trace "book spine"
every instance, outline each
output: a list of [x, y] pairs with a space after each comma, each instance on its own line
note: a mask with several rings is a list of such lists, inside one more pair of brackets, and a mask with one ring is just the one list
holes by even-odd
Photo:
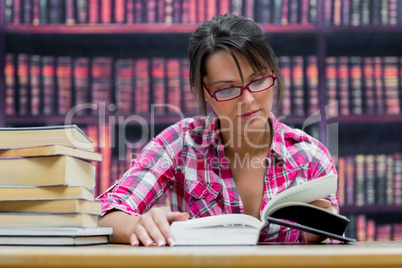
[[385, 95], [385, 99], [386, 113], [389, 115], [396, 115], [400, 114], [400, 105], [398, 89], [398, 57], [383, 57], [383, 74], [382, 76], [384, 80]]
[[[199, 23], [203, 23], [206, 19], [206, 0], [197, 0], [197, 8], [198, 6], [197, 15], [197, 22]], [[235, 1], [237, 0], [233, 0], [231, 1]]]
[[[156, 0], [156, 22], [160, 23], [164, 23], [165, 21], [165, 0]], [[171, 19], [170, 17], [169, 19]]]
[[327, 57], [326, 60], [326, 76], [327, 98], [327, 103], [328, 107], [327, 110], [327, 114], [329, 117], [333, 117], [338, 115], [338, 112], [337, 105], [334, 104], [337, 102], [337, 70], [336, 63], [337, 59], [334, 57]]
[[[94, 57], [93, 61], [91, 73], [92, 77], [92, 104], [93, 104], [100, 109], [103, 107], [108, 110], [111, 99], [112, 77], [112, 59], [107, 57]], [[99, 110], [93, 109], [92, 111], [96, 114]]]
[[184, 110], [185, 114], [192, 115], [196, 113], [197, 102], [196, 104], [195, 98], [191, 90], [189, 79], [190, 65], [188, 59], [184, 58], [185, 59], [181, 59], [181, 75], [182, 95], [183, 93], [182, 102], [182, 106]]
[[131, 59], [117, 59], [115, 64], [116, 74], [115, 86], [116, 90], [116, 97], [115, 95], [117, 109], [120, 114], [126, 115], [130, 115], [132, 111], [131, 106], [132, 108], [134, 89], [134, 83], [133, 79], [134, 75], [134, 61]]
[[309, 22], [309, 0], [301, 0], [300, 6], [301, 5], [300, 23], [303, 24], [308, 24]]
[[[282, 0], [273, 0], [273, 23], [276, 24], [281, 24], [282, 10]], [[317, 0], [312, 0], [315, 1]]]
[[293, 101], [293, 114], [297, 116], [304, 116], [305, 114], [304, 103], [304, 62], [303, 57], [299, 56], [294, 56], [292, 59], [292, 73]]
[[353, 156], [347, 156], [346, 159], [346, 171], [345, 175], [346, 183], [346, 204], [350, 206], [355, 204], [355, 184], [354, 180], [355, 174], [355, 169], [354, 160]]
[[190, 1], [182, 1], [182, 4], [181, 21], [183, 24], [187, 24], [190, 23], [189, 12], [190, 14]]
[[380, 20], [380, 24], [383, 26], [387, 26], [389, 24], [388, 7], [388, 0], [382, 0], [381, 3]]
[[394, 159], [394, 165], [393, 184], [393, 201], [394, 205], [402, 205], [402, 153], [394, 153], [393, 157]]
[[374, 57], [374, 71], [375, 85], [376, 105], [376, 111], [378, 115], [384, 114], [385, 112], [384, 102], [383, 89], [382, 65], [382, 61], [381, 57]]
[[55, 0], [49, 0], [49, 12], [48, 10], [49, 22], [50, 24], [54, 24], [65, 23], [65, 11], [64, 13], [65, 8], [64, 3], [63, 1]]
[[351, 57], [350, 59], [351, 69], [350, 67], [351, 85], [351, 94], [352, 102], [351, 100], [352, 108], [352, 113], [355, 115], [360, 115], [363, 113], [362, 104], [363, 103], [362, 98], [363, 93], [362, 90], [362, 76], [361, 57]]
[[155, 23], [156, 21], [156, 17], [157, 11], [156, 13], [157, 4], [156, 0], [150, 0], [146, 1], [146, 14], [147, 14], [146, 18], [146, 22], [149, 23]]
[[88, 5], [88, 0], [77, 0], [77, 8], [76, 6], [77, 12], [77, 23], [81, 24], [85, 24], [89, 22], [88, 10], [89, 6]]
[[317, 23], [317, 12], [318, 14], [317, 7], [318, 9], [317, 4], [317, 0], [310, 0], [310, 7], [309, 18], [309, 22], [314, 24]]
[[89, 16], [89, 23], [92, 24], [99, 23], [99, 19], [100, 15], [99, 10], [100, 5], [99, 0], [88, 0], [89, 2], [88, 12]]
[[[94, 151], [95, 152], [100, 152], [99, 145], [99, 126], [97, 125], [88, 125], [87, 128], [86, 133], [89, 138], [93, 141]], [[100, 187], [99, 189], [100, 181], [100, 172], [99, 165], [100, 167], [100, 162], [96, 161], [97, 162], [93, 162], [93, 163], [95, 167], [95, 180], [96, 184], [94, 189], [95, 193], [95, 196], [98, 196], [100, 193]]]
[[150, 109], [149, 105], [150, 103], [150, 72], [149, 70], [150, 66], [149, 59], [137, 59], [135, 65], [135, 106], [134, 104], [136, 114], [142, 114], [149, 113]]
[[107, 24], [112, 22], [112, 1], [110, 0], [101, 0], [101, 10], [100, 15], [101, 23], [103, 23]]
[[55, 60], [53, 56], [43, 56], [42, 59], [42, 68], [43, 90], [43, 114], [46, 115], [50, 115], [54, 114], [55, 108], [55, 100], [56, 96], [55, 89]]
[[281, 15], [281, 19], [280, 24], [283, 25], [287, 25], [289, 21], [288, 18], [289, 14], [289, 5], [288, 0], [282, 0]]
[[365, 158], [365, 190], [366, 188], [365, 195], [365, 205], [374, 205], [376, 200], [375, 197], [375, 184], [375, 159], [374, 155], [366, 155]]
[[386, 171], [387, 166], [386, 159], [387, 159], [386, 155], [382, 154], [376, 156], [376, 169], [375, 173], [376, 179], [376, 204], [380, 205], [384, 205], [386, 203], [385, 196], [385, 191]]
[[162, 115], [166, 112], [165, 109], [165, 102], [166, 104], [165, 97], [165, 82], [166, 78], [165, 65], [165, 59], [163, 58], [153, 58], [151, 63], [152, 65], [152, 70], [153, 100], [154, 110], [156, 115]]
[[254, 17], [254, 13], [255, 5], [254, 0], [245, 0], [244, 3], [244, 15], [246, 18], [253, 19]]
[[389, 0], [388, 5], [388, 19], [389, 25], [395, 26], [396, 24], [397, 26], [398, 20], [397, 16], [398, 14], [398, 5], [397, 0]]
[[299, 23], [300, 23], [300, 18], [299, 13], [300, 9], [299, 4], [299, 0], [290, 0], [290, 6], [289, 19], [290, 23], [294, 24]]
[[308, 112], [310, 115], [319, 110], [319, 100], [318, 79], [318, 72], [317, 57], [315, 56], [309, 56], [307, 59], [307, 63], [306, 74], [309, 97], [308, 96], [309, 101], [308, 108], [309, 106]]
[[25, 24], [32, 24], [33, 8], [32, 4], [32, 0], [21, 0], [23, 1], [22, 14], [22, 22]]
[[32, 24], [34, 25], [38, 25], [40, 24], [40, 20], [39, 13], [40, 5], [39, 0], [32, 0]]
[[173, 5], [173, 0], [165, 0], [164, 6], [165, 4], [163, 11], [164, 9], [164, 23], [167, 24], [172, 24], [173, 22], [173, 14], [174, 10]]
[[16, 115], [16, 84], [15, 80], [16, 72], [14, 62], [14, 54], [9, 53], [5, 55], [5, 71], [4, 69], [5, 77], [5, 114], [8, 115]]
[[19, 89], [18, 87], [19, 104], [18, 115], [22, 116], [23, 115], [28, 115], [29, 111], [29, 62], [28, 55], [26, 54], [18, 54], [18, 70], [17, 68], [18, 76], [18, 83]]
[[[230, 0], [220, 0], [218, 1], [219, 5], [219, 14], [222, 15], [226, 14], [230, 12]], [[263, 0], [261, 0], [263, 1], [265, 1]], [[186, 2], [185, 0], [184, 2]], [[265, 0], [266, 1], [268, 0]]]
[[365, 112], [370, 115], [376, 114], [375, 113], [375, 99], [374, 82], [374, 78], [373, 59], [370, 57], [365, 57], [363, 61], [363, 73], [364, 79], [363, 79], [365, 91]]
[[332, 13], [334, 9], [333, 5], [333, 1], [332, 0], [330, 1], [324, 1], [324, 15], [323, 13], [324, 21], [324, 25], [326, 25], [328, 26], [332, 24], [332, 19], [333, 13]]
[[41, 100], [41, 67], [40, 68], [41, 57], [37, 55], [31, 55], [30, 58], [30, 79], [31, 101], [31, 115], [38, 115], [40, 114]]
[[243, 11], [243, 0], [231, 0], [231, 13], [235, 15], [244, 16]]
[[85, 104], [89, 103], [90, 99], [89, 98], [89, 58], [85, 57], [74, 58], [73, 74], [74, 80], [75, 104], [77, 108], [76, 115], [80, 116], [88, 114], [88, 109], [84, 108]]
[[73, 0], [65, 0], [66, 5], [65, 7], [66, 13], [66, 17], [65, 24], [70, 25], [74, 25], [76, 21], [75, 18], [75, 1]]
[[206, 20], [210, 20], [217, 15], [217, 1], [215, 0], [207, 0], [206, 13]]
[[146, 3], [141, 0], [135, 0], [134, 7], [134, 20], [137, 24], [138, 23], [146, 22], [146, 16], [147, 12], [145, 11], [146, 5]]
[[381, 1], [383, 0], [372, 0], [372, 9], [371, 7], [372, 13], [372, 24], [375, 25], [380, 25], [381, 23]]
[[339, 157], [338, 164], [338, 203], [340, 207], [344, 206], [345, 205], [346, 195], [345, 191], [346, 187], [346, 162], [345, 157]]
[[397, 17], [398, 25], [402, 25], [402, 0], [398, 0], [397, 5]]
[[385, 189], [386, 203], [388, 205], [392, 205], [394, 204], [393, 193], [394, 185], [393, 181], [394, 177], [393, 178], [394, 172], [394, 156], [392, 155], [387, 155], [387, 159], [386, 177], [386, 185]]
[[197, 0], [189, 0], [189, 5], [188, 3], [189, 9], [189, 23], [192, 24], [197, 22], [197, 13], [198, 15], [197, 8]]
[[369, 25], [371, 22], [370, 16], [371, 16], [370, 4], [370, 0], [362, 0], [361, 6], [362, 4], [361, 11], [361, 24], [365, 26]]
[[99, 139], [99, 143], [100, 153], [102, 154], [103, 158], [102, 162], [100, 163], [99, 188], [99, 193], [102, 193], [106, 191], [110, 186], [110, 181], [111, 159], [112, 155], [111, 140], [110, 127], [107, 125], [101, 125], [100, 128]]
[[112, 20], [116, 23], [125, 23], [126, 21], [126, 16], [125, 18], [127, 6], [126, 5], [126, 0], [114, 0], [114, 20]]
[[355, 183], [356, 181], [355, 189], [356, 193], [355, 194], [356, 199], [355, 200], [355, 205], [357, 206], [361, 206], [365, 205], [365, 175], [364, 170], [365, 168], [364, 163], [365, 159], [364, 155], [358, 154], [355, 158], [356, 172]]
[[13, 0], [5, 0], [4, 21], [6, 24], [11, 23], [13, 23]]
[[58, 57], [57, 60], [56, 74], [57, 78], [57, 84], [58, 100], [57, 104], [58, 110], [58, 114], [63, 115], [67, 114], [71, 110], [72, 106], [72, 68], [71, 57]]
[[354, 26], [360, 26], [361, 24], [361, 20], [360, 15], [361, 17], [361, 1], [359, 0], [352, 0], [351, 3], [351, 25]]
[[342, 25], [344, 25], [345, 26], [350, 25], [350, 0], [342, 0]]
[[283, 80], [284, 87], [287, 89], [287, 93], [283, 98], [281, 106], [282, 106], [282, 115], [287, 116], [291, 115], [291, 86], [291, 61], [289, 56], [281, 56], [279, 59], [279, 63]]
[[338, 60], [338, 66], [339, 88], [339, 103], [340, 109], [339, 111], [341, 116], [346, 116], [350, 115], [350, 110], [349, 89], [349, 61], [348, 57], [339, 57]]
[[[167, 93], [168, 112], [173, 113], [181, 113], [181, 99], [180, 76], [180, 63], [179, 59], [171, 58], [169, 59], [168, 59], [166, 63], [167, 67]], [[182, 113], [181, 116], [183, 117]]]
[[341, 20], [342, 16], [342, 1], [340, 0], [334, 0], [333, 17], [333, 25], [338, 26], [340, 26], [342, 22]]
[[[256, 5], [254, 18], [256, 22], [265, 23], [272, 23], [272, 12], [273, 8], [272, 5], [272, 0], [259, 0], [261, 1], [256, 1], [255, 5]], [[223, 14], [222, 11], [221, 14]]]
[[13, 20], [12, 22], [17, 25], [21, 23], [21, 1], [23, 0], [13, 0], [13, 7], [12, 12], [13, 16]]
[[123, 9], [124, 13], [125, 11], [126, 23], [131, 24], [135, 22], [135, 18], [134, 20], [135, 14], [135, 0], [127, 0], [126, 3], [125, 9]]

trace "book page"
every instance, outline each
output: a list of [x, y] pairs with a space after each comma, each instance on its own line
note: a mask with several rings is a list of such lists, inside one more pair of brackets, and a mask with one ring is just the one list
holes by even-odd
[[264, 217], [264, 224], [267, 217], [270, 213], [273, 208], [280, 204], [283, 204], [289, 202], [296, 202], [309, 203], [329, 195], [336, 192], [337, 188], [337, 175], [329, 174], [322, 177], [305, 182], [307, 183], [297, 185], [287, 189], [271, 199], [268, 203], [264, 209], [263, 213]]

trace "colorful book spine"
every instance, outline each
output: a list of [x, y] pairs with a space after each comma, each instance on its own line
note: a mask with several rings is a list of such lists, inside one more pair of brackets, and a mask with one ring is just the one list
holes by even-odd
[[336, 103], [338, 98], [337, 95], [337, 70], [336, 63], [337, 59], [334, 57], [327, 57], [326, 60], [326, 80], [327, 102], [327, 115], [330, 117], [338, 116], [338, 111]]
[[77, 0], [76, 4], [77, 22], [77, 23], [81, 24], [85, 24], [88, 23], [88, 8], [89, 8], [88, 4], [88, 0]]
[[127, 8], [125, 0], [114, 0], [114, 20], [112, 20], [116, 23], [123, 23], [127, 20], [125, 18], [126, 12], [126, 8]]
[[64, 2], [59, 0], [49, 0], [49, 10], [48, 14], [49, 18], [49, 22], [50, 24], [54, 24], [65, 23], [65, 9]]
[[324, 23], [326, 25], [330, 25], [332, 22], [332, 12], [334, 8], [333, 5], [334, 4], [332, 0], [330, 1], [323, 1], [324, 9], [324, 15], [323, 13]]
[[168, 112], [173, 113], [181, 113], [181, 95], [182, 97], [180, 82], [180, 60], [175, 58], [171, 58], [166, 60], [167, 78], [167, 96]]
[[354, 157], [352, 156], [346, 156], [346, 171], [345, 175], [346, 181], [346, 198], [345, 203], [350, 206], [355, 204], [355, 180], [354, 182], [355, 174], [355, 170]]
[[375, 113], [375, 93], [374, 80], [374, 76], [373, 59], [370, 57], [365, 57], [363, 60], [363, 78], [365, 97], [365, 112], [370, 115], [374, 115]]
[[375, 156], [370, 154], [371, 155], [365, 155], [365, 163], [364, 161], [365, 169], [365, 179], [364, 177], [365, 183], [365, 198], [364, 205], [374, 205], [376, 202], [375, 194], [376, 192], [375, 169]]
[[376, 204], [383, 205], [386, 203], [385, 190], [385, 186], [387, 166], [387, 156], [383, 154], [376, 156], [376, 169], [375, 173], [376, 177]]
[[6, 54], [5, 59], [5, 71], [4, 69], [5, 77], [5, 114], [8, 115], [16, 115], [16, 83], [15, 78], [16, 72], [14, 62], [14, 55], [12, 54]]
[[340, 26], [342, 22], [341, 20], [342, 18], [342, 0], [334, 0], [333, 15], [333, 25], [338, 26]]
[[132, 114], [132, 109], [134, 90], [134, 80], [133, 82], [134, 74], [134, 59], [117, 59], [115, 63], [116, 75], [115, 83], [116, 93], [115, 97], [116, 101], [117, 110], [119, 114], [128, 115]]
[[157, 20], [157, 10], [156, 12], [157, 6], [157, 0], [150, 0], [146, 1], [146, 22], [149, 23], [155, 23]]
[[293, 114], [301, 117], [305, 115], [304, 102], [305, 97], [304, 96], [304, 61], [303, 57], [299, 56], [295, 56], [293, 57], [292, 58], [292, 86], [293, 100], [292, 98], [293, 104]]
[[374, 57], [373, 62], [374, 60], [374, 70], [375, 86], [376, 106], [376, 112], [379, 116], [385, 113], [385, 106], [384, 95], [383, 91], [384, 91], [383, 85], [382, 68], [382, 58], [380, 57]]
[[145, 114], [149, 113], [150, 109], [149, 104], [150, 106], [150, 72], [149, 70], [150, 66], [149, 59], [143, 59], [137, 59], [135, 62], [135, 104], [134, 106], [136, 114]]
[[244, 17], [252, 19], [254, 18], [255, 3], [254, 0], [244, 0], [244, 14], [243, 12]]
[[381, 24], [381, 4], [382, 0], [372, 0], [372, 20], [372, 24], [376, 26]]
[[342, 0], [342, 25], [344, 25], [345, 26], [350, 25], [350, 0]]
[[388, 6], [389, 2], [388, 1], [390, 0], [382, 0], [381, 3], [380, 20], [381, 25], [383, 26], [387, 26], [389, 23], [389, 10]]
[[56, 86], [55, 83], [55, 58], [52, 56], [42, 56], [42, 68], [43, 90], [43, 115], [53, 115], [55, 111]]
[[18, 54], [18, 65], [17, 69], [18, 77], [18, 93], [19, 99], [18, 103], [19, 103], [18, 115], [22, 116], [24, 115], [28, 115], [29, 113], [29, 62], [29, 58], [27, 54]]
[[351, 86], [350, 90], [352, 110], [352, 114], [357, 115], [362, 115], [363, 111], [363, 101], [362, 78], [362, 72], [361, 57], [350, 57], [350, 82]]
[[402, 205], [402, 153], [394, 153], [394, 166], [393, 185], [393, 203], [396, 205]]
[[307, 59], [306, 75], [308, 92], [308, 114], [310, 115], [314, 113], [319, 110], [319, 100], [318, 79], [318, 72], [317, 57], [315, 56], [308, 56]]
[[73, 69], [74, 77], [74, 89], [76, 113], [75, 114], [79, 116], [85, 115], [89, 113], [89, 110], [86, 104], [90, 103], [89, 84], [89, 58], [85, 57], [79, 57], [74, 59]]
[[217, 15], [217, 0], [206, 0], [206, 20], [210, 20]]
[[[265, 23], [272, 23], [272, 7], [273, 1], [271, 0], [259, 0], [261, 1], [256, 1], [255, 6], [256, 4], [255, 14], [254, 18], [256, 22]], [[221, 11], [220, 14], [226, 14]], [[224, 2], [222, 1], [221, 1], [219, 2]]]
[[39, 4], [40, 6], [39, 0], [32, 0], [32, 25], [39, 25], [40, 23]]
[[57, 78], [57, 83], [58, 101], [57, 99], [58, 114], [63, 115], [67, 114], [71, 110], [72, 106], [72, 61], [71, 57], [58, 57], [57, 60], [56, 74]]
[[99, 0], [88, 0], [89, 2], [88, 10], [89, 18], [89, 23], [92, 24], [99, 23], [100, 13], [99, 14], [99, 9], [100, 5]]
[[338, 60], [338, 68], [339, 90], [339, 111], [340, 115], [345, 116], [346, 116], [350, 115], [350, 111], [349, 80], [350, 77], [349, 72], [349, 61], [348, 57], [339, 57]]
[[126, 4], [126, 8], [125, 10], [126, 14], [125, 15], [126, 19], [126, 23], [131, 24], [135, 22], [135, 18], [134, 20], [135, 14], [135, 1], [133, 0], [127, 0]]
[[112, 150], [111, 146], [112, 142], [111, 141], [111, 130], [108, 124], [100, 126], [99, 141], [99, 150], [102, 155], [102, 161], [100, 164], [100, 168], [99, 181], [98, 185], [99, 193], [105, 192], [110, 186], [110, 176], [111, 166]]
[[165, 68], [166, 62], [164, 58], [153, 58], [151, 63], [152, 69], [152, 81], [153, 105], [154, 109], [153, 109], [156, 115], [161, 115], [165, 114], [166, 110], [165, 104], [166, 102], [165, 93], [165, 87], [166, 73]]
[[282, 115], [287, 116], [291, 115], [291, 100], [292, 96], [291, 87], [291, 61], [289, 56], [281, 56], [279, 59], [279, 63], [283, 80], [283, 83], [286, 90], [286, 94], [283, 98], [281, 106], [282, 108]]
[[22, 12], [22, 22], [25, 24], [30, 24], [32, 23], [33, 11], [32, 0], [21, 0], [23, 1]]
[[73, 0], [65, 0], [65, 13], [66, 15], [65, 24], [70, 25], [74, 25], [76, 21], [75, 18], [75, 1]]
[[363, 26], [367, 26], [367, 25], [371, 24], [371, 11], [370, 6], [371, 0], [362, 0], [361, 5], [362, 5], [361, 10], [361, 23]]
[[30, 63], [29, 70], [30, 80], [29, 78], [30, 84], [30, 93], [31, 105], [30, 114], [35, 116], [40, 114], [41, 104], [41, 57], [38, 55], [31, 55], [30, 58]]
[[[166, 13], [165, 12], [165, 0], [156, 0], [156, 22], [160, 23], [164, 23], [166, 18], [165, 17]], [[170, 16], [169, 20], [173, 19], [171, 17], [172, 10], [169, 11], [171, 11], [169, 15]], [[170, 6], [171, 0], [168, 0]]]
[[351, 20], [351, 25], [354, 26], [360, 26], [361, 24], [361, 18], [360, 20], [361, 13], [361, 1], [359, 0], [351, 0], [351, 8], [350, 12]]
[[290, 0], [282, 0], [281, 15], [281, 19], [280, 24], [283, 25], [287, 25], [289, 22], [288, 15], [289, 17], [289, 5], [288, 1]]
[[92, 103], [94, 106], [99, 108], [91, 110], [96, 114], [102, 110], [106, 111], [110, 111], [109, 109], [109, 105], [111, 102], [112, 75], [112, 59], [108, 57], [95, 57], [93, 59], [91, 72], [92, 78], [92, 89], [91, 87], [92, 95]]
[[346, 162], [345, 157], [339, 157], [338, 164], [338, 203], [340, 207], [344, 206], [345, 205], [346, 195], [345, 191], [346, 187]]
[[188, 115], [193, 115], [196, 113], [197, 103], [195, 97], [192, 92], [189, 80], [189, 76], [190, 68], [189, 60], [185, 58], [186, 59], [181, 59], [181, 75], [182, 95], [183, 93], [182, 102], [182, 106], [185, 114]]
[[[276, 24], [281, 24], [282, 12], [282, 0], [273, 0], [273, 23]], [[317, 0], [312, 0], [315, 1]]]
[[386, 172], [386, 185], [385, 189], [386, 203], [388, 205], [393, 205], [394, 203], [393, 188], [394, 190], [394, 156], [392, 155], [387, 155], [387, 159], [386, 161], [387, 165]]
[[317, 22], [317, 16], [318, 10], [317, 12], [318, 7], [317, 4], [317, 0], [310, 0], [309, 2], [310, 6], [309, 17], [309, 22], [314, 24], [315, 23]]
[[365, 205], [365, 197], [366, 193], [364, 185], [365, 179], [364, 165], [365, 157], [365, 156], [360, 154], [355, 156], [355, 166], [356, 164], [355, 171], [355, 197], [356, 197], [355, 201], [355, 205], [357, 206], [361, 206]]
[[383, 74], [385, 93], [385, 99], [386, 113], [389, 115], [396, 115], [400, 114], [400, 104], [398, 88], [398, 57], [383, 57]]
[[13, 23], [13, 0], [5, 0], [4, 15], [4, 20], [6, 24], [11, 23]]

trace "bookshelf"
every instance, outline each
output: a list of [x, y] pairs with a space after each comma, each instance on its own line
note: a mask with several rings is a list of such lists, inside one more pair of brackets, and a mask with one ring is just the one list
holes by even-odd
[[[401, 133], [402, 107], [402, 0], [333, 0], [327, 1], [299, 0], [264, 1], [260, 0], [182, 1], [165, 1], [166, 5], [174, 5], [173, 13], [161, 15], [159, 6], [163, 1], [145, 1], [152, 6], [140, 6], [141, 13], [137, 12], [138, 6], [129, 6], [140, 1], [126, 0], [126, 10], [117, 7], [119, 1], [110, 1], [110, 11], [102, 13], [107, 8], [104, 3], [97, 8], [98, 13], [96, 17], [90, 5], [93, 1], [65, 1], [66, 9], [62, 8], [59, 20], [51, 22], [51, 14], [41, 18], [44, 6], [36, 10], [35, 3], [57, 3], [51, 0], [45, 1], [6, 0], [0, 2], [0, 80], [6, 82], [7, 74], [12, 77], [14, 108], [7, 110], [10, 85], [0, 82], [0, 126], [53, 125], [66, 123], [66, 110], [70, 109], [83, 98], [92, 105], [101, 100], [124, 108], [111, 109], [107, 106], [87, 109], [83, 114], [75, 114], [69, 122], [80, 126], [88, 131], [92, 137], [100, 143], [109, 139], [119, 145], [118, 135], [145, 131], [139, 121], [122, 121], [118, 119], [138, 115], [148, 124], [147, 128], [152, 135], [181, 119], [178, 113], [167, 109], [151, 116], [150, 103], [157, 100], [157, 86], [166, 91], [169, 86], [180, 85], [181, 99], [166, 95], [158, 102], [179, 104], [186, 117], [198, 114], [184, 97], [188, 95], [188, 85], [184, 82], [189, 35], [207, 16], [225, 10], [247, 15], [252, 8], [254, 18], [267, 33], [267, 37], [276, 53], [280, 67], [286, 73], [291, 96], [279, 117], [282, 122], [298, 127], [305, 127], [306, 121], [314, 123], [306, 130], [327, 145], [330, 151], [334, 150], [336, 163], [345, 158], [355, 158], [359, 155], [376, 157], [383, 155], [395, 157], [402, 149], [398, 142]], [[137, 149], [121, 152], [114, 146], [100, 149], [107, 156], [112, 156], [100, 170], [111, 170], [109, 175], [97, 174], [102, 190], [128, 167], [131, 157], [137, 153]], [[340, 211], [352, 216], [352, 235], [357, 232], [357, 215], [368, 215], [368, 220], [379, 220], [384, 217], [375, 213], [398, 214], [398, 221], [402, 222], [398, 213], [402, 204], [396, 203], [388, 204], [360, 205], [344, 203]], [[50, 61], [52, 65], [48, 78], [39, 73], [39, 90], [43, 90], [46, 83], [54, 86], [53, 96], [45, 100], [46, 94], [35, 95], [35, 84], [29, 76], [38, 71], [32, 63], [39, 60], [41, 68]], [[295, 76], [301, 61], [303, 76], [303, 84], [297, 84]], [[68, 105], [62, 111], [57, 102], [67, 93]], [[154, 75], [153, 70], [159, 64], [164, 66], [162, 78]], [[331, 115], [330, 98], [339, 103], [338, 111]], [[127, 93], [124, 84], [129, 77], [134, 77], [129, 83], [133, 84], [131, 93]], [[393, 177], [399, 178], [399, 166], [393, 161]], [[18, 98], [25, 94], [29, 102], [25, 108]], [[369, 87], [370, 81], [366, 79], [370, 70], [373, 74], [373, 85]], [[23, 2], [31, 5], [32, 13], [27, 12], [23, 7]], [[382, 76], [374, 76], [377, 61]], [[66, 89], [62, 95], [56, 90], [62, 83]], [[168, 70], [177, 68], [181, 71], [170, 72], [174, 80], [169, 80]], [[28, 63], [28, 67], [18, 69], [19, 61]], [[203, 14], [196, 13], [194, 3], [201, 5], [199, 13], [205, 10]], [[96, 93], [94, 88], [110, 88], [102, 93]], [[43, 109], [48, 100], [52, 108], [50, 112]], [[22, 12], [16, 23], [13, 16], [14, 12]], [[302, 97], [293, 98], [293, 90], [298, 90]], [[374, 12], [374, 5], [379, 5], [383, 13]], [[398, 192], [402, 185], [396, 182], [393, 189]], [[147, 76], [134, 70], [147, 69]], [[310, 72], [317, 74], [315, 85]], [[212, 2], [217, 9], [207, 11]], [[145, 84], [148, 91], [137, 92]], [[127, 94], [127, 100], [119, 98], [119, 94]], [[153, 6], [155, 14], [145, 12]], [[109, 76], [111, 80], [103, 81], [101, 76]], [[21, 85], [21, 76], [29, 81]], [[71, 3], [81, 3], [74, 7], [71, 13]], [[389, 60], [389, 74], [384, 76]], [[276, 6], [288, 3], [287, 9]], [[271, 9], [267, 9], [264, 3], [271, 3]], [[345, 182], [343, 192], [351, 185]], [[136, 137], [129, 137], [131, 142], [137, 142]], [[382, 81], [377, 90], [375, 81]], [[341, 98], [346, 92], [348, 101]], [[82, 67], [84, 72], [73, 72]], [[133, 107], [127, 104], [130, 100], [134, 103]], [[96, 94], [102, 99], [93, 100]], [[102, 94], [108, 94], [105, 101]], [[11, 60], [5, 55], [13, 55]], [[33, 113], [32, 105], [37, 111]]]

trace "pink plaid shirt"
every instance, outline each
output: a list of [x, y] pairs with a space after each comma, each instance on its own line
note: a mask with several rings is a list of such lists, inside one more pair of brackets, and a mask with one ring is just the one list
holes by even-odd
[[[170, 207], [172, 211], [187, 212], [191, 218], [196, 218], [220, 214], [239, 213], [244, 213], [243, 205], [233, 179], [228, 161], [224, 154], [224, 147], [220, 139], [216, 114], [196, 119], [185, 119], [167, 128], [149, 143], [143, 150], [138, 158], [134, 160], [130, 169], [110, 188], [96, 199], [102, 203], [103, 214], [112, 209], [117, 209], [133, 215], [140, 215], [148, 211], [165, 192], [169, 192]], [[264, 192], [260, 212], [273, 197], [284, 190], [297, 184], [320, 177], [331, 172], [336, 173], [330, 154], [322, 144], [299, 129], [293, 129], [281, 123], [271, 113], [270, 118], [274, 132], [272, 146], [267, 156], [269, 164], [264, 181]], [[291, 242], [304, 241], [303, 232], [271, 224], [267, 230], [261, 234], [260, 242]], [[327, 197], [332, 204], [334, 212], [338, 213], [338, 201], [336, 193]]]

